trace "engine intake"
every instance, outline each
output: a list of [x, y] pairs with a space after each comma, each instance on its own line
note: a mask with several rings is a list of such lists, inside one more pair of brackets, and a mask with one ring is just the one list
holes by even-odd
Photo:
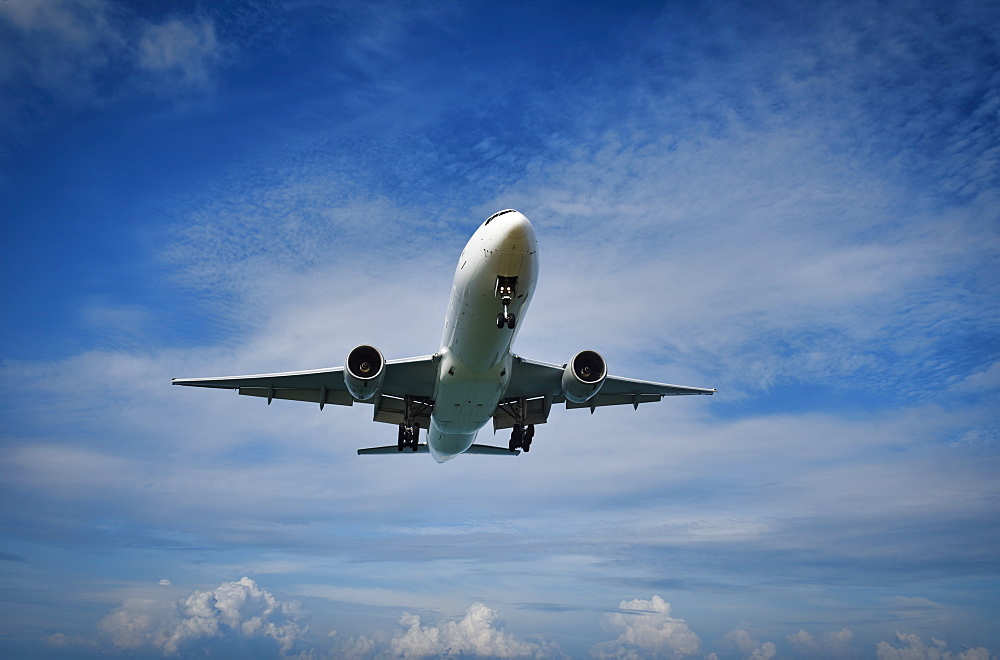
[[361, 345], [356, 347], [348, 354], [344, 374], [345, 384], [350, 394], [357, 400], [366, 401], [377, 393], [381, 387], [385, 374], [385, 360], [380, 351], [371, 345]]
[[595, 351], [585, 350], [576, 354], [566, 366], [561, 381], [563, 394], [567, 400], [576, 403], [586, 402], [596, 395], [601, 388], [607, 376], [607, 369], [605, 359]]

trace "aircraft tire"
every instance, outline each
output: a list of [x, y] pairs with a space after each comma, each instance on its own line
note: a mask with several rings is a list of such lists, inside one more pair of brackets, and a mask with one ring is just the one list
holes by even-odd
[[510, 329], [514, 329], [516, 322], [516, 316], [513, 314], [508, 314], [506, 321], [507, 327]]

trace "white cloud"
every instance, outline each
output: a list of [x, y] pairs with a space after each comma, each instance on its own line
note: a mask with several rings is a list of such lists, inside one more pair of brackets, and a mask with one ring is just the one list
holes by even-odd
[[859, 657], [862, 651], [849, 645], [854, 636], [851, 630], [845, 628], [838, 631], [829, 632], [818, 639], [801, 629], [796, 633], [787, 637], [797, 653], [809, 658], [842, 658]]
[[767, 660], [776, 656], [777, 652], [775, 644], [771, 642], [759, 642], [747, 631], [743, 629], [736, 629], [727, 634], [723, 640], [724, 644], [737, 648], [744, 656], [748, 660]]
[[893, 646], [890, 642], [880, 641], [876, 646], [876, 653], [878, 660], [992, 660], [989, 650], [983, 647], [971, 648], [955, 654], [947, 649], [947, 642], [931, 637], [931, 644], [926, 644], [918, 634], [896, 632], [898, 642], [903, 646]]
[[505, 658], [537, 658], [556, 657], [560, 655], [555, 647], [525, 641], [503, 631], [498, 612], [478, 602], [469, 607], [464, 617], [459, 621], [448, 621], [436, 626], [422, 626], [419, 615], [405, 614], [399, 622], [408, 629], [391, 640], [392, 657], [414, 658], [419, 657], [447, 657], [460, 655]]
[[162, 24], [147, 26], [138, 42], [138, 66], [142, 69], [166, 76], [179, 85], [200, 87], [209, 84], [211, 68], [219, 56], [219, 47], [213, 23], [206, 19], [184, 21], [176, 17]]
[[327, 650], [331, 657], [340, 658], [347, 660], [357, 660], [378, 658], [383, 651], [376, 641], [363, 635], [358, 636], [342, 635], [335, 631], [331, 631], [327, 637], [327, 641], [330, 646]]
[[654, 595], [651, 600], [621, 601], [618, 612], [607, 616], [611, 628], [623, 630], [617, 639], [600, 644], [591, 649], [591, 655], [597, 658], [637, 659], [642, 658], [682, 658], [700, 654], [700, 639], [683, 620], [672, 617], [670, 604], [665, 602], [661, 597]]
[[22, 2], [0, 2], [0, 40], [0, 84], [23, 83], [72, 100], [92, 99], [97, 93], [93, 77], [96, 72], [103, 69], [125, 45], [125, 38], [112, 22], [109, 5], [103, 0], [26, 0]]
[[109, 637], [116, 648], [146, 653], [151, 652], [173, 655], [205, 641], [260, 640], [273, 640], [281, 654], [286, 654], [306, 631], [298, 622], [301, 615], [298, 603], [281, 603], [270, 593], [261, 589], [251, 578], [244, 577], [236, 582], [224, 583], [212, 590], [198, 591], [176, 603], [144, 599], [128, 600], [101, 621], [100, 628]]
[[206, 17], [174, 17], [162, 23], [151, 23], [103, 0], [20, 0], [0, 3], [0, 86], [9, 85], [16, 95], [17, 103], [32, 109], [32, 114], [40, 111], [38, 100], [43, 97], [47, 106], [53, 99], [73, 107], [91, 105], [100, 106], [142, 88], [161, 96], [176, 96], [211, 87], [213, 73], [224, 49], [217, 38], [213, 20]]

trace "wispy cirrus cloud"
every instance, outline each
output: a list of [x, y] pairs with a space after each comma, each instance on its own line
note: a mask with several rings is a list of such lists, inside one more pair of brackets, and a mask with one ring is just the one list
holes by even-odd
[[4, 65], [0, 65], [0, 85], [8, 89], [8, 97], [4, 106], [4, 123], [31, 126], [33, 121], [70, 108], [101, 107], [140, 91], [149, 91], [159, 96], [172, 98], [192, 92], [210, 90], [214, 75], [223, 61], [224, 45], [217, 39], [212, 18], [202, 15], [197, 17], [175, 16], [160, 20], [142, 18], [125, 9], [102, 0], [26, 0], [0, 5], [0, 34], [5, 34], [2, 47]]

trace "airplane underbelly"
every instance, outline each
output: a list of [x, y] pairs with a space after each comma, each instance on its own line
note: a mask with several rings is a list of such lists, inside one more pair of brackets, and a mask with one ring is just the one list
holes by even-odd
[[500, 397], [500, 390], [496, 381], [481, 380], [479, 381], [465, 381], [439, 386], [432, 417], [442, 428], [450, 432], [467, 433], [476, 431], [489, 421], [492, 417]]

